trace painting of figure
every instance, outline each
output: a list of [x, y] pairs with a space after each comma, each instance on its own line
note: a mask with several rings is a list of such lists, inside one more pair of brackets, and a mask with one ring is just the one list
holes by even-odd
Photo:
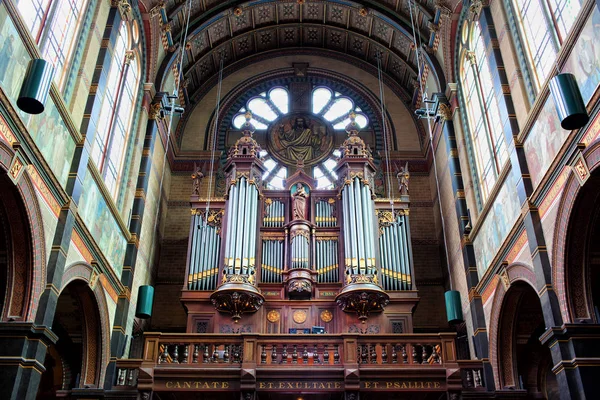
[[5, 92], [8, 98], [15, 104], [20, 90], [20, 85], [23, 79], [30, 57], [13, 23], [8, 14], [4, 4], [0, 4], [0, 85]]
[[600, 10], [594, 6], [592, 14], [584, 26], [580, 35], [563, 69], [563, 72], [569, 72], [575, 75], [580, 90], [584, 101], [586, 105], [593, 95], [600, 82], [600, 43], [597, 38], [600, 38]]
[[120, 227], [112, 214], [93, 177], [89, 171], [84, 179], [83, 190], [83, 194], [79, 206], [81, 217], [90, 232], [97, 242], [104, 255], [109, 262], [115, 272], [120, 275], [125, 254], [126, 244], [126, 240], [120, 229]]
[[272, 156], [287, 165], [296, 165], [300, 162], [307, 166], [313, 165], [320, 161], [329, 154], [333, 143], [332, 137], [328, 132], [326, 125], [316, 118], [298, 114], [287, 117], [278, 124], [274, 124], [269, 134], [268, 147]]
[[535, 123], [530, 130], [524, 144], [525, 153], [529, 170], [534, 187], [538, 185], [558, 152], [569, 135], [569, 131], [562, 129], [556, 110], [552, 96], [548, 96], [546, 102], [541, 110]]
[[497, 252], [512, 228], [520, 213], [520, 205], [516, 189], [516, 180], [513, 170], [508, 175], [494, 202], [494, 205], [484, 217], [485, 220], [477, 232], [473, 242], [479, 275], [482, 277], [490, 265], [493, 256]]

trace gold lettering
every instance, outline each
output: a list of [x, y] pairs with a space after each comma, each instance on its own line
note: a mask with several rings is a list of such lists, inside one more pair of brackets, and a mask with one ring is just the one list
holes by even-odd
[[402, 382], [402, 384], [401, 388], [405, 389], [408, 388], [406, 384], [406, 382]]
[[195, 383], [195, 388], [198, 389], [200, 384], [200, 383], [201, 382], [197, 381]]
[[392, 387], [393, 385], [393, 383], [391, 382], [386, 382], [386, 389], [388, 389]]
[[181, 388], [180, 382], [175, 382], [175, 384], [174, 388]]
[[286, 384], [286, 388], [293, 389], [293, 386], [291, 382], [285, 382]]
[[274, 384], [271, 382], [269, 382], [269, 388], [272, 389], [274, 388]]
[[337, 389], [341, 388], [341, 382], [335, 382], [334, 387]]
[[259, 389], [264, 389], [266, 385], [265, 384], [264, 382], [259, 382]]
[[210, 387], [208, 383], [209, 382], [203, 382], [202, 387], [202, 388], [206, 389], [210, 389]]
[[190, 382], [185, 381], [184, 384], [184, 388], [191, 388], [191, 386]]
[[172, 388], [173, 386], [173, 382], [169, 381], [167, 381], [165, 385], [167, 389], [168, 388]]
[[438, 382], [434, 382], [434, 388], [440, 388], [440, 383]]
[[279, 388], [282, 389], [285, 387], [285, 383], [283, 382], [279, 382]]
[[431, 388], [431, 382], [427, 382], [427, 388]]

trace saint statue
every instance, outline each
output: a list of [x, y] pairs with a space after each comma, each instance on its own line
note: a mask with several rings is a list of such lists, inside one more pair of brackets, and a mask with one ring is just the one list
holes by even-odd
[[293, 220], [307, 220], [307, 210], [306, 208], [308, 195], [305, 190], [303, 185], [299, 182], [296, 186], [296, 192], [292, 196], [293, 199], [292, 204], [293, 216]]
[[288, 131], [284, 131], [284, 124], [280, 125], [278, 133], [278, 140], [282, 148], [282, 155], [286, 158], [293, 161], [302, 160], [308, 161], [318, 156], [322, 142], [322, 136], [318, 133], [313, 132], [306, 124], [305, 119], [301, 117], [297, 117], [292, 127]]
[[408, 161], [405, 166], [406, 167], [400, 167], [400, 171], [397, 175], [397, 177], [399, 184], [400, 195], [404, 196], [408, 196], [409, 192], [409, 188], [408, 187], [410, 175], [408, 168]]
[[201, 171], [201, 168], [194, 163], [194, 171], [191, 177], [193, 181], [192, 195], [199, 196], [200, 194], [200, 187], [201, 181], [204, 177], [204, 175]]

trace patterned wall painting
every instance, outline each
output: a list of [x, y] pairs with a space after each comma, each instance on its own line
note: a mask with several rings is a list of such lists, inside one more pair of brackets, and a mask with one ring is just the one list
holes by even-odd
[[89, 170], [84, 179], [83, 188], [83, 192], [79, 206], [79, 211], [82, 219], [106, 258], [119, 278], [120, 277], [126, 248], [127, 241], [100, 191]]
[[[30, 115], [22, 112], [15, 106], [35, 143], [63, 187], [65, 186], [68, 178], [69, 166], [72, 159], [75, 147], [75, 143], [62, 119], [51, 97], [49, 97], [46, 104], [46, 110], [40, 115]], [[0, 85], [9, 99], [16, 105], [16, 102], [28, 63], [31, 58], [20, 38], [18, 33], [3, 4], [0, 7]]]
[[537, 187], [562, 145], [569, 135], [570, 131], [567, 131], [561, 128], [554, 101], [551, 95], [549, 95], [528, 135], [524, 144], [525, 153], [531, 177], [534, 187]]
[[516, 180], [512, 170], [511, 170], [508, 175], [494, 202], [476, 236], [473, 241], [478, 271], [481, 278], [488, 269], [490, 263], [508, 234], [512, 228], [520, 213], [520, 205], [516, 189]]
[[591, 16], [584, 26], [574, 48], [564, 66], [563, 72], [569, 72], [575, 75], [578, 84], [584, 101], [587, 104], [593, 95], [600, 82], [600, 40], [600, 10], [594, 6]]

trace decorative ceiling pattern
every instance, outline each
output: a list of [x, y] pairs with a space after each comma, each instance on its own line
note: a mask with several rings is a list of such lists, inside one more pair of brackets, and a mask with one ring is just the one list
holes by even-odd
[[[378, 52], [382, 57], [382, 70], [398, 83], [408, 97], [412, 98], [417, 84], [417, 67], [411, 26], [410, 3], [417, 32], [417, 42], [427, 50], [434, 50], [439, 42], [435, 36], [439, 29], [440, 15], [445, 9], [438, 0], [424, 0], [420, 2], [409, 2], [405, 0], [384, 0], [364, 2], [367, 6], [352, 2], [307, 0], [285, 1], [262, 0], [246, 3], [232, 1], [202, 0], [193, 2], [190, 17], [190, 27], [185, 45], [183, 64], [185, 98], [194, 103], [202, 91], [202, 86], [217, 74], [222, 58], [225, 68], [235, 65], [248, 65], [244, 61], [258, 54], [283, 50], [316, 48], [329, 51], [341, 56], [348, 56], [376, 66]], [[188, 11], [183, 0], [167, 0], [155, 6], [162, 8], [162, 18], [163, 44], [172, 57], [179, 54], [177, 50], [183, 34]]]

